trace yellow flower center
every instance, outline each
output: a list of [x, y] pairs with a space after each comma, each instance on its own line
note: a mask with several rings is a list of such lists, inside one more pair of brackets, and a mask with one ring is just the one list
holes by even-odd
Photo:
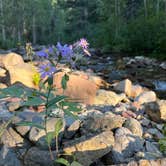
[[48, 67], [46, 67], [45, 70], [47, 72], [51, 69]]

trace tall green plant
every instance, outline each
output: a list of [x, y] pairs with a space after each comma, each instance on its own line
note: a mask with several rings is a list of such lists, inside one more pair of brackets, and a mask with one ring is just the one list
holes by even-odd
[[[57, 69], [57, 64], [62, 60], [66, 60], [66, 62], [71, 68], [74, 67], [78, 59], [80, 59], [80, 55], [86, 54], [90, 55], [87, 49], [89, 44], [84, 38], [70, 46], [66, 45], [62, 46], [59, 42], [55, 48], [55, 46], [43, 49], [43, 50], [36, 52], [36, 55], [42, 58], [46, 58], [50, 62], [39, 66], [39, 70], [40, 76], [39, 86], [38, 90], [33, 90], [21, 88], [18, 89], [16, 85], [0, 90], [0, 98], [9, 97], [17, 97], [22, 99], [22, 106], [34, 106], [43, 105], [45, 106], [44, 117], [44, 123], [43, 125], [28, 121], [22, 122], [17, 123], [17, 125], [26, 126], [33, 126], [45, 131], [46, 139], [51, 158], [54, 161], [54, 157], [52, 153], [51, 147], [51, 143], [54, 138], [56, 141], [56, 148], [57, 156], [59, 155], [58, 138], [59, 134], [64, 126], [63, 119], [58, 119], [55, 125], [55, 130], [52, 132], [48, 132], [47, 125], [48, 119], [51, 117], [56, 116], [53, 111], [54, 108], [59, 108], [64, 111], [64, 113], [74, 118], [78, 118], [75, 114], [81, 110], [81, 109], [78, 103], [70, 102], [68, 97], [63, 95], [57, 95], [53, 92], [56, 90], [54, 86], [53, 76], [62, 70]], [[70, 79], [68, 74], [66, 72], [62, 78], [61, 84], [64, 91], [67, 87], [67, 83]]]

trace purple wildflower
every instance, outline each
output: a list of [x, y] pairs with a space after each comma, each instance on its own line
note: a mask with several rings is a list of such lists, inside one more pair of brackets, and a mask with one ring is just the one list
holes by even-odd
[[68, 59], [72, 59], [70, 58], [74, 55], [73, 54], [72, 46], [68, 46], [66, 43], [63, 47], [58, 41], [57, 46], [58, 52], [60, 53], [62, 57], [64, 57]]
[[41, 51], [37, 51], [36, 54], [37, 56], [42, 57], [48, 58], [49, 54], [53, 54], [54, 52], [53, 48], [51, 47], [47, 48], [43, 48]]
[[84, 49], [87, 49], [89, 45], [89, 44], [86, 39], [82, 38], [81, 40], [80, 38], [80, 42], [79, 40], [78, 45]]
[[42, 79], [48, 76], [49, 78], [56, 70], [56, 68], [50, 64], [47, 64], [39, 66], [39, 72], [41, 75], [41, 77]]

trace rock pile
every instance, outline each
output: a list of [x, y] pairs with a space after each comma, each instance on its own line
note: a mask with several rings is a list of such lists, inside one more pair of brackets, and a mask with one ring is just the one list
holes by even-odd
[[[60, 115], [64, 120], [64, 126], [61, 132], [58, 140], [61, 153], [73, 154], [80, 163], [84, 166], [96, 165], [99, 166], [109, 165], [134, 166], [151, 166], [149, 165], [166, 166], [166, 161], [165, 156], [160, 152], [158, 140], [165, 137], [162, 132], [164, 124], [166, 121], [166, 100], [161, 100], [157, 98], [155, 92], [147, 89], [139, 85], [134, 85], [129, 79], [125, 79], [113, 86], [113, 90], [105, 90], [97, 88], [95, 81], [91, 81], [89, 85], [88, 82], [93, 79], [90, 75], [91, 79], [85, 79], [88, 88], [95, 87], [93, 90], [93, 94], [87, 89], [86, 93], [88, 101], [84, 102], [82, 105], [84, 109], [78, 114], [79, 120], [75, 121], [63, 114]], [[37, 112], [33, 109], [26, 107], [20, 107], [18, 100], [10, 99], [0, 99], [0, 166], [6, 165], [7, 166], [44, 166], [53, 165], [53, 161], [51, 160], [48, 148], [45, 140], [46, 136], [43, 130], [35, 127], [25, 126], [17, 126], [16, 123], [24, 121], [30, 121], [39, 124], [44, 124], [44, 115]], [[53, 117], [48, 120], [47, 129], [50, 132], [54, 130], [54, 125], [58, 119], [58, 118]], [[53, 141], [51, 145], [53, 156], [56, 156], [55, 146], [57, 142]], [[70, 90], [70, 95], [75, 97], [74, 89]], [[84, 81], [82, 76], [78, 75], [78, 79]], [[25, 82], [20, 79], [17, 80], [28, 86]], [[73, 75], [74, 79], [77, 80], [77, 75]], [[79, 87], [80, 92], [79, 97], [81, 96], [81, 87]], [[18, 63], [13, 65], [18, 67], [19, 67]], [[23, 74], [30, 78], [29, 74]], [[5, 68], [5, 70], [9, 70], [12, 68]], [[12, 75], [12, 71], [8, 73]], [[78, 84], [83, 86], [86, 84]], [[87, 105], [88, 102], [92, 105]], [[57, 112], [60, 110], [55, 109]], [[72, 87], [72, 82], [70, 84]]]

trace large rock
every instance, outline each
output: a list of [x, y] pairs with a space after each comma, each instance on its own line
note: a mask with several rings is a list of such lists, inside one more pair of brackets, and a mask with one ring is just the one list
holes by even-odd
[[99, 105], [104, 105], [102, 104], [107, 105], [111, 105], [115, 106], [116, 105], [123, 100], [127, 99], [126, 98], [125, 94], [119, 94], [119, 95], [114, 92], [110, 91], [102, 90], [98, 90], [94, 101], [94, 104]]
[[[55, 161], [51, 160], [50, 154], [48, 150], [41, 150], [35, 147], [31, 147], [33, 148], [29, 149], [24, 158], [24, 162], [25, 166], [54, 166], [54, 162]], [[56, 158], [56, 153], [57, 152], [53, 151], [52, 152], [54, 159], [56, 159], [55, 156]]]
[[83, 131], [83, 133], [99, 132], [104, 131], [108, 131], [119, 128], [120, 126], [121, 128], [125, 120], [125, 118], [124, 118], [119, 115], [99, 115], [101, 116], [97, 115], [99, 116], [90, 117], [86, 119], [85, 120], [82, 127], [81, 131]]
[[155, 102], [147, 103], [145, 106], [145, 110], [146, 112], [152, 120], [159, 123], [164, 122], [166, 122], [166, 100], [159, 100]]
[[33, 78], [34, 76], [37, 72], [36, 68], [31, 64], [25, 63], [21, 63], [13, 66], [7, 66], [7, 69], [10, 75], [11, 84], [15, 83], [16, 82], [20, 82], [25, 85], [31, 88], [36, 88], [35, 83], [34, 85]]
[[139, 85], [132, 85], [131, 92], [130, 96], [134, 98], [138, 96], [143, 92], [143, 88]]
[[110, 165], [113, 166], [165, 166], [166, 164], [166, 159], [164, 158], [156, 160], [147, 160], [143, 159], [138, 161], [132, 161], [127, 164], [122, 164], [116, 165], [118, 164], [114, 165]]
[[0, 166], [21, 166], [21, 163], [18, 159], [16, 153], [14, 153], [14, 151], [6, 146], [3, 146], [0, 151]]
[[155, 92], [151, 91], [147, 91], [140, 94], [140, 95], [136, 97], [134, 101], [139, 103], [140, 104], [148, 103], [151, 102], [156, 101], [157, 98]]
[[87, 104], [92, 104], [94, 103], [94, 99], [96, 95], [96, 92], [98, 88], [99, 80], [94, 79], [93, 81], [92, 77], [90, 80], [87, 75], [82, 75], [74, 74], [74, 73], [69, 75], [69, 80], [67, 84], [67, 88], [64, 92], [61, 86], [61, 81], [64, 74], [64, 72], [59, 72], [61, 73], [55, 74], [54, 79], [54, 86], [58, 88], [56, 92], [58, 94], [63, 94], [63, 93], [71, 98], [78, 100]]
[[126, 160], [132, 157], [137, 152], [143, 150], [143, 141], [138, 137], [132, 134], [132, 132], [128, 129], [123, 127], [118, 129], [117, 129], [115, 133], [115, 145], [114, 145], [112, 150], [111, 153], [113, 163], [118, 164], [118, 163], [122, 163], [126, 162]]
[[[31, 141], [41, 148], [42, 149], [47, 149], [48, 147], [46, 140], [46, 134], [44, 130], [42, 129], [40, 129], [36, 127], [32, 127], [29, 133], [29, 137], [30, 141]], [[60, 118], [52, 118], [47, 121], [46, 129], [47, 127], [47, 132], [54, 132], [55, 130], [55, 125], [57, 121]], [[64, 125], [62, 131], [64, 130], [65, 123], [62, 125]], [[60, 136], [62, 135], [60, 135], [59, 138], [61, 138]], [[52, 143], [55, 144], [55, 142]]]
[[24, 145], [24, 139], [11, 127], [7, 128], [9, 129], [5, 129], [0, 139], [0, 143], [9, 147], [14, 147], [19, 146], [19, 147]]
[[128, 128], [133, 134], [137, 136], [142, 137], [143, 131], [142, 127], [140, 123], [140, 122], [135, 119], [131, 118], [127, 119], [124, 125], [124, 127]]
[[146, 151], [152, 154], [152, 155], [156, 155], [157, 156], [158, 155], [159, 157], [163, 157], [162, 156], [161, 152], [160, 152], [158, 147], [153, 144], [152, 142], [146, 141], [145, 143]]
[[129, 96], [131, 95], [132, 86], [132, 82], [128, 79], [126, 79], [122, 81], [117, 84], [114, 88], [115, 90], [120, 92], [124, 93]]
[[0, 89], [8, 88], [7, 87], [7, 85], [2, 83], [0, 83]]
[[80, 120], [77, 120], [75, 121], [66, 129], [65, 134], [65, 138], [68, 138], [69, 139], [73, 137], [76, 133], [80, 127], [81, 123]]
[[0, 67], [0, 77], [3, 77], [7, 75], [5, 74], [6, 72], [6, 70]]
[[5, 55], [0, 56], [0, 66], [5, 67], [7, 70], [9, 66], [14, 66], [20, 64], [24, 64], [23, 58], [18, 54], [14, 53], [10, 53]]
[[15, 125], [16, 123], [30, 121], [28, 122], [33, 122], [37, 124], [39, 124], [43, 122], [43, 116], [42, 116], [36, 112], [33, 112], [27, 109], [28, 110], [25, 110], [21, 112], [17, 113], [17, 117], [14, 118], [12, 122], [15, 126], [16, 131], [21, 135], [24, 136], [30, 131], [31, 127], [32, 126], [23, 126]]
[[65, 153], [70, 154], [74, 154], [79, 162], [84, 165], [88, 166], [89, 165], [106, 154], [111, 151], [112, 147], [114, 144], [114, 137], [112, 132], [110, 131], [106, 131], [96, 135], [90, 137], [90, 138], [83, 136], [75, 140], [68, 142], [66, 142], [66, 145], [63, 150], [64, 150]]

